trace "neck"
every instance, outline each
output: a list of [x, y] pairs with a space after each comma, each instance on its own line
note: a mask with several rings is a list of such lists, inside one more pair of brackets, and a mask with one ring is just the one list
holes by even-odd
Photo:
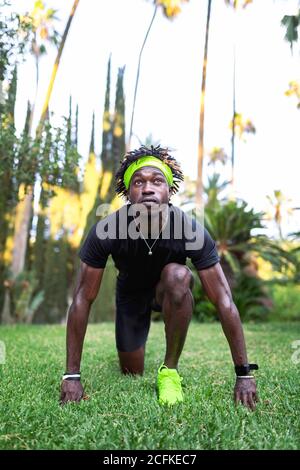
[[159, 211], [150, 211], [146, 214], [141, 214], [135, 217], [135, 221], [140, 230], [145, 237], [150, 238], [157, 238], [165, 226], [167, 222], [168, 218], [168, 210], [163, 209]]

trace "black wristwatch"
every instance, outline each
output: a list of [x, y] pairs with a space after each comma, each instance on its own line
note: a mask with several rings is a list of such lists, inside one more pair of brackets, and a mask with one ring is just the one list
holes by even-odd
[[250, 371], [253, 370], [258, 370], [259, 368], [257, 364], [245, 364], [241, 365], [236, 365], [235, 368], [235, 372], [237, 376], [245, 376], [249, 375]]

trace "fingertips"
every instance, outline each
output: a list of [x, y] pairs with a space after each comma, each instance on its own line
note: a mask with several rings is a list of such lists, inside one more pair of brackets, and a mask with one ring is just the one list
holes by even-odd
[[254, 411], [256, 407], [255, 401], [251, 394], [250, 394], [248, 398], [249, 408], [252, 410], [250, 411]]

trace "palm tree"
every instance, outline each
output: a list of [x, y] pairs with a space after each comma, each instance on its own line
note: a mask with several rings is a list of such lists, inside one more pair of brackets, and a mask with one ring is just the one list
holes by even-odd
[[244, 201], [227, 201], [223, 204], [218, 204], [211, 207], [206, 207], [205, 214], [205, 225], [212, 236], [217, 242], [218, 251], [221, 259], [221, 263], [227, 278], [230, 284], [234, 286], [235, 275], [239, 273], [247, 267], [249, 254], [259, 255], [265, 260], [270, 262], [275, 270], [280, 271], [294, 264], [294, 257], [289, 253], [284, 250], [274, 241], [263, 235], [253, 235], [253, 229], [264, 229], [262, 222], [264, 214], [261, 212], [256, 212], [252, 209], [247, 209], [247, 203]]
[[222, 163], [220, 164], [225, 165], [228, 159], [228, 157], [224, 149], [224, 148], [219, 147], [215, 147], [209, 152], [208, 157], [209, 155], [209, 160], [208, 165], [213, 165], [214, 169], [217, 163]]
[[212, 0], [208, 0], [206, 27], [203, 64], [202, 71], [201, 99], [200, 97], [200, 116], [199, 133], [198, 156], [197, 182], [196, 187], [196, 206], [199, 207], [201, 206], [203, 197], [203, 171], [204, 149], [204, 126], [205, 104], [206, 78], [208, 48], [209, 28], [210, 24], [211, 8]]
[[138, 87], [141, 63], [142, 55], [144, 48], [153, 24], [158, 10], [158, 7], [161, 6], [163, 10], [163, 14], [169, 19], [172, 19], [178, 15], [181, 11], [180, 4], [189, 0], [154, 0], [154, 11], [148, 28], [144, 39], [141, 48], [139, 55], [134, 94], [133, 105], [132, 109], [129, 135], [127, 147], [127, 150], [130, 150], [131, 145], [131, 141], [133, 134], [133, 126], [135, 110], [136, 102], [137, 91]]
[[[232, 133], [231, 140], [231, 155], [232, 175], [232, 179], [231, 183], [233, 189], [234, 186], [234, 176], [235, 154], [235, 147], [236, 125], [237, 119], [239, 115], [236, 110], [236, 40], [234, 36], [233, 53], [233, 108], [231, 124]], [[236, 0], [225, 0], [225, 4], [233, 8], [235, 14], [234, 21], [236, 21], [236, 14], [239, 8], [246, 8], [248, 4], [252, 3], [252, 0], [242, 0], [244, 1]]]
[[36, 77], [36, 82], [35, 99], [32, 105], [31, 112], [29, 129], [29, 133], [31, 133], [34, 110], [39, 84], [39, 79], [40, 61], [41, 57], [47, 53], [47, 45], [50, 44], [58, 45], [59, 39], [59, 34], [54, 27], [54, 23], [57, 19], [56, 14], [57, 11], [51, 8], [47, 8], [42, 0], [35, 1], [33, 11], [21, 17], [21, 24], [25, 25], [29, 25], [32, 34], [31, 43], [31, 52], [35, 59]]
[[48, 109], [50, 99], [52, 92], [60, 61], [65, 44], [70, 28], [72, 22], [77, 8], [80, 0], [74, 0], [74, 2], [67, 22], [60, 44], [58, 50], [57, 56], [55, 62], [53, 66], [52, 72], [45, 100], [43, 107], [39, 125], [43, 123], [46, 117]]
[[214, 174], [210, 177], [208, 177], [208, 181], [206, 185], [204, 187], [204, 191], [207, 195], [207, 199], [205, 208], [210, 207], [214, 207], [217, 203], [218, 205], [218, 197], [221, 192], [228, 186], [229, 182], [227, 181], [220, 182], [220, 174], [216, 173], [212, 173]]
[[127, 150], [130, 150], [132, 136], [133, 134], [133, 127], [134, 117], [136, 102], [137, 91], [138, 87], [140, 71], [141, 61], [143, 51], [148, 37], [154, 21], [158, 8], [158, 4], [156, 3], [151, 21], [146, 33], [141, 49], [139, 54], [138, 65], [137, 69], [135, 86], [134, 93], [133, 104], [131, 118], [129, 136], [128, 141]]
[[283, 240], [282, 225], [282, 221], [284, 213], [290, 215], [293, 213], [293, 209], [290, 206], [291, 200], [285, 197], [281, 190], [274, 190], [273, 196], [268, 195], [267, 198], [271, 206], [272, 214], [270, 217], [274, 219], [277, 226], [280, 239]]

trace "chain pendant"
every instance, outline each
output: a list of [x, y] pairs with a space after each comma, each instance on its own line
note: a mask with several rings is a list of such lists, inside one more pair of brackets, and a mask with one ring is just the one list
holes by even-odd
[[151, 249], [148, 253], [148, 255], [150, 255], [151, 257], [152, 253], [152, 252]]

